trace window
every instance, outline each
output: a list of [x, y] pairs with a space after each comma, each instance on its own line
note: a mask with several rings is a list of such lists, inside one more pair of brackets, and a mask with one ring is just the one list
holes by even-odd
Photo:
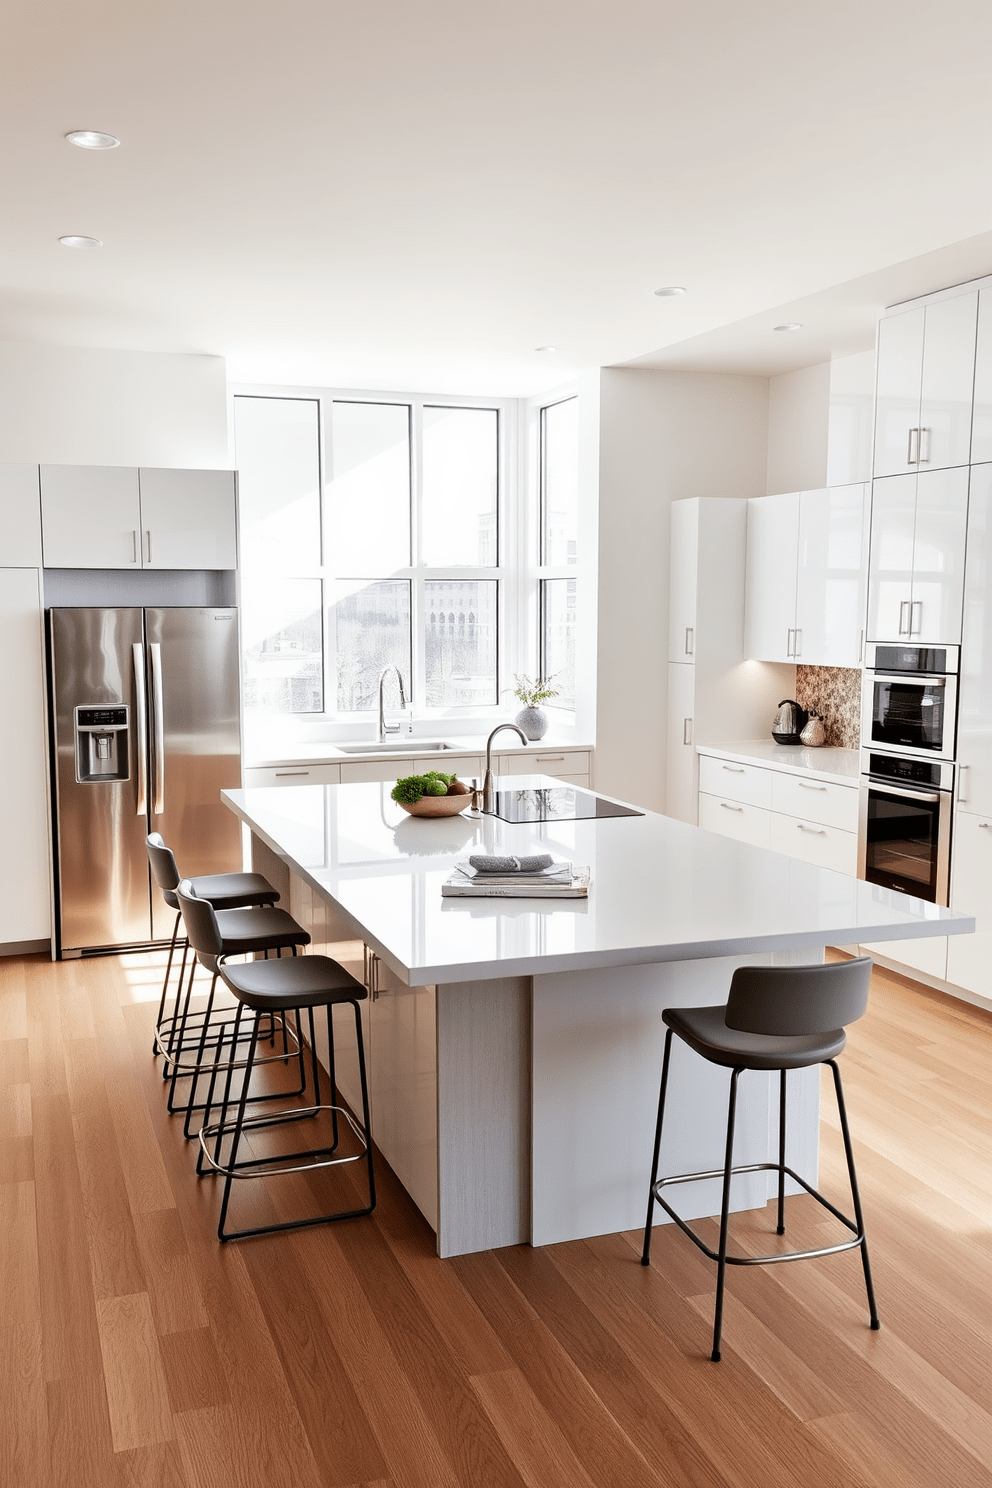
[[542, 677], [552, 677], [558, 690], [555, 706], [575, 708], [575, 648], [576, 628], [578, 536], [578, 399], [573, 397], [540, 409], [539, 489], [540, 495], [539, 639], [539, 672]]
[[304, 399], [239, 395], [235, 399], [235, 431], [241, 495], [246, 708], [254, 712], [347, 715], [376, 708], [382, 668], [396, 665], [419, 711], [492, 708], [499, 701], [501, 617], [517, 603], [516, 586], [501, 561], [505, 409], [434, 400], [331, 397]]

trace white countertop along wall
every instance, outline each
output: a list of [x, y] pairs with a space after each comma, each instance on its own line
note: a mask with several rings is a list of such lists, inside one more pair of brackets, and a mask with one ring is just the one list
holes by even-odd
[[[369, 739], [367, 751], [359, 748], [361, 740], [339, 741], [304, 740], [258, 748], [250, 759], [246, 753], [245, 768], [280, 768], [286, 766], [381, 760], [387, 761], [392, 756], [400, 758], [422, 758], [428, 753], [442, 770], [446, 755], [484, 755], [490, 731], [462, 736], [448, 733], [442, 725], [427, 735], [390, 735], [390, 749], [384, 750]], [[534, 754], [562, 751], [588, 751], [593, 747], [590, 743], [577, 741], [571, 734], [565, 739], [549, 734], [525, 747], [511, 731], [498, 733], [493, 745], [493, 754], [524, 753], [527, 748]], [[425, 747], [432, 740], [443, 740], [450, 748], [433, 752]], [[347, 742], [347, 750], [341, 748], [341, 742]]]
[[758, 740], [702, 745], [697, 746], [697, 754], [733, 760], [741, 763], [778, 769], [792, 773], [813, 775], [822, 780], [842, 785], [857, 785], [860, 773], [860, 752], [856, 749], [830, 747], [808, 748], [803, 746], [780, 745], [770, 740]]
[[[741, 955], [971, 931], [973, 919], [859, 880], [754, 847], [657, 815], [516, 825], [492, 817], [427, 820], [409, 817], [390, 799], [388, 782], [336, 786], [276, 787], [224, 792], [226, 802], [292, 870], [339, 905], [365, 940], [408, 985]], [[542, 849], [592, 869], [589, 900], [567, 902], [442, 900], [440, 886], [456, 861], [477, 850], [520, 854]], [[514, 776], [514, 785], [526, 789], [554, 784], [545, 776]]]

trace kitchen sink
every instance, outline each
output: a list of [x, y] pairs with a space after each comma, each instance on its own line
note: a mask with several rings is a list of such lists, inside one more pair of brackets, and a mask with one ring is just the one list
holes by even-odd
[[447, 742], [424, 740], [407, 736], [401, 739], [392, 739], [381, 743], [373, 741], [362, 743], [348, 743], [335, 746], [344, 754], [361, 755], [388, 753], [410, 755], [418, 755], [424, 753], [456, 750], [458, 746]]

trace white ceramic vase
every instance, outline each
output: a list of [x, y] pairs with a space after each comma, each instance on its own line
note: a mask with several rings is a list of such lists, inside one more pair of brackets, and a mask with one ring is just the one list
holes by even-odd
[[543, 737], [549, 727], [549, 720], [543, 710], [537, 707], [527, 707], [517, 714], [514, 721], [522, 730], [529, 740], [538, 741]]

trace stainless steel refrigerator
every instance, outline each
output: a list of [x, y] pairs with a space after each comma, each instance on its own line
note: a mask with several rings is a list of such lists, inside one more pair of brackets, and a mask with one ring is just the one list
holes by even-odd
[[191, 875], [238, 870], [242, 864], [239, 821], [220, 802], [220, 790], [240, 786], [240, 696], [237, 610], [229, 608], [55, 608], [47, 611], [54, 768], [56, 955], [60, 957], [160, 941], [171, 936], [174, 917], [150, 879], [145, 842], [148, 831], [158, 831], [175, 853], [181, 873]]

